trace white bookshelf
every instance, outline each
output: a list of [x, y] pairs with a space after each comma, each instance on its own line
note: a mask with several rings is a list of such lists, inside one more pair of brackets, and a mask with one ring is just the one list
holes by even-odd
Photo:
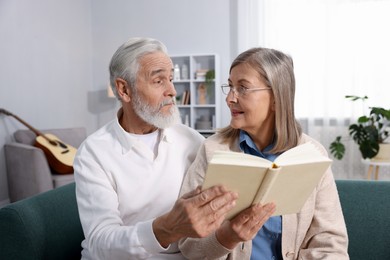
[[[174, 83], [177, 93], [177, 102], [183, 123], [187, 124], [202, 134], [207, 135], [214, 133], [216, 129], [220, 127], [220, 92], [219, 59], [216, 54], [193, 54], [191, 55], [177, 55], [171, 56], [174, 66], [177, 64], [180, 69], [180, 77], [174, 78]], [[213, 69], [215, 77], [211, 82], [206, 83], [205, 77], [201, 75]], [[183, 69], [186, 65], [188, 71], [187, 75], [183, 75]], [[189, 97], [188, 102], [183, 101], [187, 93], [189, 93]]]

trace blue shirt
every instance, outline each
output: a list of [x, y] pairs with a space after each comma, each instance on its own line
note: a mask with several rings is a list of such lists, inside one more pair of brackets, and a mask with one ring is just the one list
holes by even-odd
[[[281, 249], [281, 243], [282, 221], [281, 216], [274, 216], [269, 219], [263, 226], [256, 235], [252, 242], [252, 250], [251, 259], [254, 260], [272, 259], [278, 260], [282, 260]], [[257, 148], [253, 141], [250, 137], [245, 131], [241, 130], [240, 132], [239, 141], [240, 148], [244, 153], [253, 155], [261, 157], [271, 161], [273, 161], [277, 158], [278, 154], [270, 154], [266, 152], [271, 150], [274, 144], [268, 145], [262, 152]]]

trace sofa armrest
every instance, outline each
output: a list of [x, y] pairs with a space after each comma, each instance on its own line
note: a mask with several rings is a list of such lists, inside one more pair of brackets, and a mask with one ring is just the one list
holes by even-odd
[[79, 217], [75, 192], [75, 184], [73, 183], [8, 205], [0, 209], [0, 260], [16, 259], [20, 260], [27, 259], [31, 260], [36, 259], [80, 259], [81, 255], [81, 243], [84, 237]]
[[7, 170], [9, 193], [10, 200], [13, 202], [39, 193], [53, 189], [53, 184], [50, 169], [46, 158], [42, 150], [33, 146], [12, 142], [14, 143], [5, 144], [4, 147]]

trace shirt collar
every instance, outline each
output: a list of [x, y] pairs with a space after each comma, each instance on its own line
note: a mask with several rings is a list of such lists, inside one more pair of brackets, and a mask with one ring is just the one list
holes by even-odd
[[240, 150], [244, 152], [245, 153], [258, 156], [269, 160], [273, 161], [277, 158], [278, 154], [273, 154], [267, 152], [269, 151], [274, 147], [275, 143], [274, 141], [269, 145], [262, 150], [264, 151], [261, 151], [257, 148], [255, 144], [247, 132], [243, 130], [240, 130], [239, 138], [239, 142]]
[[[137, 139], [126, 132], [120, 124], [119, 121], [120, 119], [123, 115], [123, 108], [120, 108], [117, 113], [117, 115], [115, 121], [115, 131], [120, 143], [121, 143], [122, 147], [122, 153], [125, 154], [131, 150], [137, 141]], [[169, 143], [173, 143], [174, 137], [172, 131], [171, 132], [169, 128], [165, 129], [159, 129], [160, 133], [160, 138], [159, 142], [164, 141]]]

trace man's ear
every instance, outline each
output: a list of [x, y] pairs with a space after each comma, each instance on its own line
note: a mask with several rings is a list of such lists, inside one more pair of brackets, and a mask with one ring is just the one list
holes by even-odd
[[118, 94], [121, 100], [125, 102], [129, 102], [131, 99], [131, 93], [130, 88], [125, 80], [120, 78], [117, 78], [115, 81], [115, 86]]

